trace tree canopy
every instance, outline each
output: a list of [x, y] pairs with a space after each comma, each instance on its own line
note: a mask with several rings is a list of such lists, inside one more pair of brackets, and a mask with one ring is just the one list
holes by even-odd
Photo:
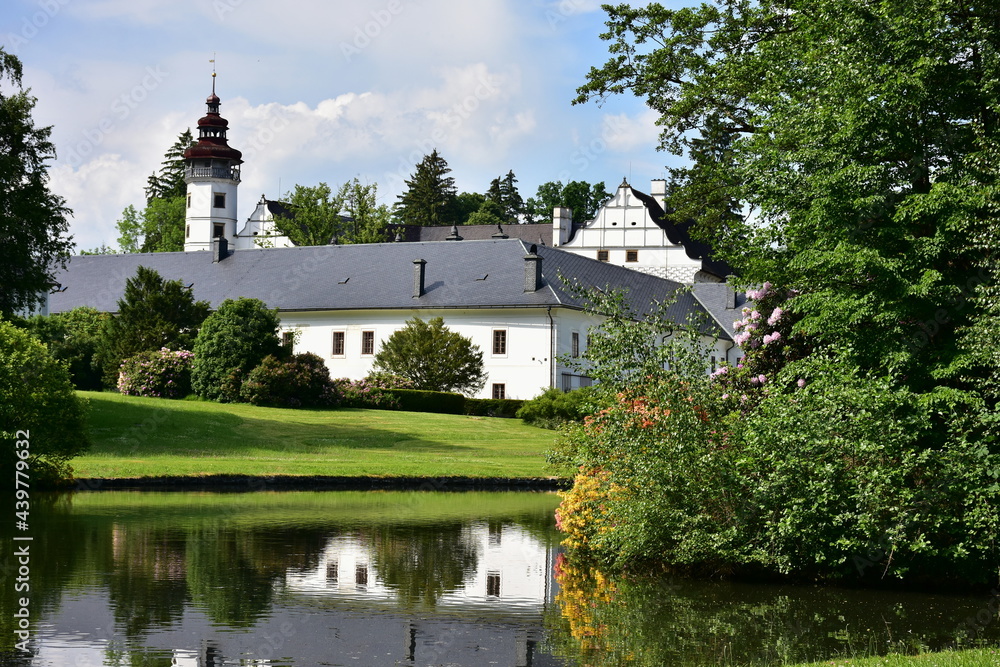
[[54, 273], [68, 259], [72, 246], [67, 216], [71, 214], [63, 199], [49, 191], [47, 161], [55, 157], [55, 149], [50, 140], [51, 127], [36, 127], [32, 115], [36, 100], [22, 85], [22, 65], [19, 59], [0, 47], [0, 84], [5, 84], [0, 91], [0, 144], [3, 148], [0, 158], [0, 314], [8, 315], [38, 306], [52, 286]]
[[316, 186], [297, 185], [286, 201], [291, 211], [291, 215], [275, 217], [275, 229], [300, 246], [315, 245], [363, 243], [375, 243], [389, 241], [388, 230], [391, 215], [387, 204], [378, 204], [377, 184], [363, 184], [356, 178], [343, 184], [334, 192], [330, 186], [322, 182]]
[[166, 152], [160, 170], [149, 175], [145, 189], [146, 205], [141, 212], [133, 205], [129, 205], [122, 211], [122, 216], [116, 223], [120, 251], [124, 253], [181, 251], [184, 247], [186, 210], [185, 162], [183, 154], [193, 141], [191, 130], [186, 129]]
[[436, 317], [425, 322], [417, 316], [406, 322], [404, 328], [395, 331], [383, 344], [375, 356], [374, 367], [412, 380], [416, 389], [473, 394], [482, 389], [486, 380], [481, 350], [467, 338], [445, 326], [442, 317]]
[[511, 169], [506, 176], [497, 178], [492, 181], [489, 189], [486, 194], [486, 198], [498, 205], [501, 212], [502, 222], [506, 224], [517, 224], [525, 211], [524, 202], [516, 187], [517, 179]]
[[105, 321], [97, 355], [104, 370], [105, 385], [116, 386], [119, 367], [122, 361], [141, 352], [158, 350], [162, 348], [191, 350], [201, 324], [209, 314], [209, 304], [205, 301], [195, 301], [191, 292], [178, 280], [164, 280], [155, 269], [139, 266], [135, 275], [127, 281], [123, 297], [118, 302], [118, 315]]
[[983, 270], [996, 250], [973, 242], [997, 210], [997, 124], [1000, 27], [996, 8], [944, 0], [916, 3], [894, 0], [874, 4], [860, 0], [767, 0], [751, 3], [718, 0], [675, 11], [659, 5], [606, 7], [611, 59], [589, 73], [576, 102], [625, 93], [638, 96], [660, 115], [661, 147], [691, 159], [687, 166], [671, 169], [667, 203], [676, 217], [696, 220], [695, 234], [714, 242], [718, 255], [739, 270], [747, 284], [766, 281], [795, 290], [787, 307], [803, 315], [797, 327], [824, 345], [845, 345], [858, 365], [892, 372], [915, 388], [932, 386], [957, 362], [956, 332], [968, 324], [974, 310], [966, 306], [970, 282], [985, 281]]
[[453, 218], [456, 192], [453, 178], [447, 175], [451, 171], [445, 159], [434, 149], [431, 154], [424, 156], [411, 178], [405, 181], [406, 191], [397, 197], [394, 213], [400, 223], [421, 226], [430, 226], [462, 223]]
[[564, 185], [560, 182], [547, 182], [540, 185], [535, 196], [527, 200], [524, 209], [529, 221], [538, 223], [551, 222], [554, 208], [563, 207], [572, 209], [572, 222], [581, 224], [594, 218], [598, 210], [611, 196], [606, 190], [604, 182], [592, 184], [584, 181], [570, 181]]

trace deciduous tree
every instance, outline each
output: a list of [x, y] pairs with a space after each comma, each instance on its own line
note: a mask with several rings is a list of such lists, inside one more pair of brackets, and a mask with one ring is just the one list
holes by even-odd
[[538, 223], [551, 222], [554, 207], [566, 207], [572, 210], [573, 223], [581, 224], [594, 218], [597, 211], [611, 196], [606, 190], [604, 182], [592, 184], [582, 181], [571, 181], [564, 185], [560, 182], [547, 182], [540, 185], [534, 197], [528, 199], [525, 205], [525, 212], [529, 221]]
[[483, 367], [482, 351], [471, 340], [446, 327], [442, 318], [437, 317], [425, 322], [416, 316], [406, 322], [403, 328], [395, 332], [385, 341], [375, 357], [374, 368], [405, 377], [413, 381], [416, 389], [435, 391], [452, 391], [471, 395], [481, 390], [485, 383], [486, 376]]

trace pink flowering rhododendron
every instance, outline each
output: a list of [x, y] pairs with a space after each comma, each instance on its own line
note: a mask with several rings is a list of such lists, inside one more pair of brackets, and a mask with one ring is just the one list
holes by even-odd
[[768, 325], [774, 326], [780, 321], [784, 311], [780, 307], [776, 307], [772, 312], [767, 321]]

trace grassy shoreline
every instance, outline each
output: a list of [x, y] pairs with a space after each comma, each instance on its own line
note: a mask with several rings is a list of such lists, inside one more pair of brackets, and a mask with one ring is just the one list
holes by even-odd
[[947, 651], [936, 653], [928, 653], [915, 656], [891, 655], [862, 658], [849, 658], [833, 659], [816, 662], [789, 665], [785, 667], [994, 667], [1000, 663], [1000, 648], [983, 648], [958, 651]]
[[89, 423], [93, 446], [89, 452], [72, 460], [76, 478], [121, 479], [170, 477], [191, 478], [221, 475], [270, 478], [275, 476], [459, 478], [512, 479], [552, 477], [543, 455], [554, 444], [554, 432], [525, 425], [518, 420], [454, 415], [351, 409], [321, 410], [294, 410], [246, 405], [131, 397], [113, 393], [79, 392], [90, 404]]

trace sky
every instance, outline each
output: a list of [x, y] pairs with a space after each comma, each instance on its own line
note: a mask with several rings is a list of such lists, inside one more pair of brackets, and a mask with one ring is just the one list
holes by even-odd
[[0, 5], [0, 44], [24, 63], [24, 84], [37, 99], [33, 115], [37, 125], [50, 126], [58, 157], [49, 163], [50, 187], [73, 211], [70, 229], [79, 250], [117, 244], [115, 225], [126, 205], [144, 206], [144, 186], [178, 136], [204, 115], [214, 65], [222, 116], [229, 121], [229, 144], [244, 153], [237, 216], [245, 221], [262, 195], [276, 200], [299, 184], [337, 186], [354, 178], [378, 185], [380, 202], [392, 205], [423, 156], [436, 148], [451, 169], [458, 191], [485, 192], [493, 179], [513, 170], [525, 200], [545, 181], [603, 181], [611, 191], [626, 177], [637, 189], [648, 192], [650, 179], [661, 178], [677, 158], [657, 150], [656, 115], [632, 95], [574, 106], [572, 100], [590, 68], [608, 60], [607, 44], [600, 39], [606, 15], [593, 0], [284, 0], [4, 0]]

